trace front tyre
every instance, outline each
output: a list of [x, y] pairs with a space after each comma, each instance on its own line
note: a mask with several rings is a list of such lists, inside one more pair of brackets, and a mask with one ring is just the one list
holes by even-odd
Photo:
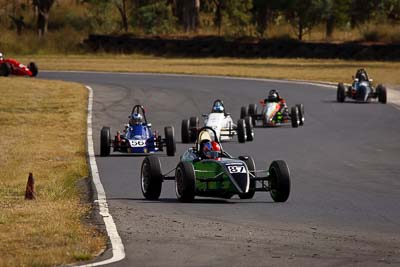
[[175, 176], [175, 189], [177, 198], [179, 201], [188, 203], [193, 201], [195, 197], [195, 173], [192, 164], [188, 162], [180, 162], [177, 167], [176, 169]]
[[141, 170], [141, 188], [143, 196], [148, 200], [158, 200], [161, 193], [163, 177], [162, 177], [160, 160], [156, 155], [146, 156], [142, 163]]
[[190, 138], [190, 142], [194, 143], [196, 141], [197, 135], [197, 130], [199, 126], [199, 118], [197, 117], [190, 117], [189, 122], [189, 128]]
[[104, 127], [101, 129], [100, 140], [100, 156], [104, 157], [110, 155], [111, 139], [110, 128], [108, 127]]
[[293, 106], [291, 109], [291, 123], [293, 128], [297, 128], [300, 125], [299, 110], [297, 106]]
[[297, 104], [296, 106], [298, 107], [299, 115], [299, 121], [300, 121], [299, 125], [302, 126], [304, 125], [304, 105], [302, 104]]
[[190, 137], [190, 125], [189, 120], [182, 120], [181, 129], [181, 133], [182, 143], [190, 143], [191, 138]]
[[269, 170], [268, 183], [270, 191], [270, 195], [275, 202], [284, 202], [288, 199], [290, 192], [291, 185], [290, 180], [290, 172], [288, 167], [285, 161], [281, 160], [276, 160], [271, 163]]
[[246, 130], [245, 123], [244, 119], [239, 119], [237, 125], [237, 130], [238, 142], [241, 143], [245, 143], [246, 139]]
[[32, 62], [31, 61], [28, 65], [28, 67], [32, 74], [32, 77], [36, 77], [39, 71], [37, 66], [36, 63]]
[[168, 126], [164, 128], [165, 134], [165, 138], [167, 154], [169, 156], [174, 156], [176, 151], [176, 144], [174, 136], [174, 129], [172, 126]]
[[249, 104], [248, 109], [248, 114], [252, 119], [252, 123], [254, 127], [256, 124], [256, 120], [255, 118], [257, 114], [257, 105], [255, 104]]
[[10, 67], [9, 63], [5, 62], [0, 65], [0, 76], [8, 77], [10, 75], [11, 71], [11, 65]]
[[238, 158], [243, 161], [247, 166], [249, 172], [250, 180], [249, 191], [246, 193], [239, 194], [239, 198], [242, 199], [252, 199], [254, 196], [256, 191], [255, 190], [256, 185], [255, 182], [254, 177], [255, 179], [255, 169], [256, 171], [254, 160], [253, 158], [249, 156], [247, 157], [242, 157], [242, 156]]
[[387, 92], [386, 87], [382, 86], [384, 85], [379, 84], [377, 87], [378, 99], [380, 103], [385, 104], [387, 103]]
[[339, 83], [338, 85], [337, 92], [337, 102], [343, 103], [345, 100], [345, 88], [343, 83]]
[[246, 117], [245, 119], [246, 133], [246, 141], [253, 141], [254, 139], [254, 131], [253, 127], [252, 120], [250, 117]]

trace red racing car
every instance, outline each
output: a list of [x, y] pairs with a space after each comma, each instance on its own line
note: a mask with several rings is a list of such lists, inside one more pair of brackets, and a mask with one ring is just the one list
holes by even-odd
[[33, 62], [31, 62], [26, 66], [17, 61], [13, 59], [6, 59], [4, 58], [2, 53], [0, 53], [0, 76], [7, 76], [11, 75], [28, 76], [33, 77], [37, 76], [38, 72], [38, 68], [36, 64]]

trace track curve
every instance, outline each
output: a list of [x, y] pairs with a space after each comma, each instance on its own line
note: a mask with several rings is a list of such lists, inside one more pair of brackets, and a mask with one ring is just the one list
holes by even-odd
[[[133, 105], [142, 104], [147, 108], [149, 121], [153, 123], [153, 128], [161, 131], [165, 125], [175, 126], [176, 141], [180, 141], [180, 123], [182, 119], [208, 112], [214, 99], [221, 98], [234, 119], [238, 119], [241, 106], [256, 103], [272, 88], [278, 89], [289, 105], [303, 103], [306, 110], [305, 126], [297, 129], [286, 127], [270, 129], [255, 128], [255, 141], [243, 145], [235, 142], [224, 143], [224, 149], [235, 155], [253, 155], [257, 168], [266, 168], [273, 159], [286, 159], [291, 171], [292, 191], [288, 202], [280, 204], [273, 203], [269, 194], [258, 192], [253, 200], [220, 200], [199, 198], [192, 204], [177, 203], [172, 182], [164, 182], [160, 202], [145, 201], [142, 196], [139, 183], [140, 167], [143, 157], [119, 156], [96, 158], [100, 176], [108, 198], [110, 209], [126, 248], [127, 259], [112, 266], [188, 266], [241, 266], [344, 265], [376, 266], [400, 262], [400, 111], [390, 105], [374, 104], [335, 103], [335, 90], [315, 85], [267, 81], [172, 75], [96, 73], [42, 72], [40, 78], [80, 82], [91, 86], [94, 92], [93, 129], [95, 152], [99, 155], [99, 138], [95, 138], [103, 125], [110, 126], [113, 132], [122, 128]], [[161, 157], [163, 171], [172, 170], [178, 161], [178, 157]], [[177, 156], [186, 149], [187, 145], [177, 143]]]

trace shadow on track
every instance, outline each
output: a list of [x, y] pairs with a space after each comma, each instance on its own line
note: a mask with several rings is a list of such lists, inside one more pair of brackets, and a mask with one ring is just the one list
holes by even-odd
[[325, 103], [329, 103], [346, 104], [381, 104], [378, 102], [374, 101], [368, 102], [360, 101], [350, 100], [342, 102], [338, 102], [337, 100], [323, 100], [320, 102]]
[[136, 201], [140, 202], [144, 204], [166, 204], [173, 203], [189, 205], [204, 204], [259, 204], [277, 204], [273, 201], [267, 201], [269, 200], [263, 201], [258, 200], [256, 201], [249, 200], [231, 199], [221, 199], [203, 198], [199, 198], [190, 203], [183, 203], [179, 201], [175, 198], [161, 198], [157, 200], [147, 200], [143, 198], [121, 198], [115, 197], [113, 198], [108, 198], [106, 199], [110, 201], [114, 200], [131, 201]]
[[[110, 157], [133, 157], [138, 158], [143, 157], [143, 158], [147, 156], [153, 155], [157, 155], [159, 157], [171, 157], [164, 154], [153, 153], [143, 154], [136, 154], [126, 153], [123, 153], [119, 154], [110, 154], [110, 155], [106, 157], [102, 157], [100, 154], [96, 154], [95, 157], [105, 158]], [[171, 158], [173, 158], [172, 156]]]

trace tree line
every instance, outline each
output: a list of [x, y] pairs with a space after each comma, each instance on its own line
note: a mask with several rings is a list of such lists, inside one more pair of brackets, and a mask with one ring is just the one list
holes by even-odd
[[[211, 28], [215, 29], [219, 35], [228, 32], [238, 36], [254, 35], [265, 38], [269, 30], [282, 21], [291, 25], [296, 36], [300, 40], [317, 25], [324, 25], [326, 38], [330, 38], [337, 28], [349, 27], [354, 28], [367, 23], [400, 23], [400, 0], [248, 0], [73, 0], [68, 0], [78, 6], [87, 9], [87, 18], [85, 22], [92, 31], [98, 31], [102, 29], [122, 32], [139, 31], [145, 34], [169, 34], [182, 31], [188, 33], [197, 33], [200, 29]], [[51, 20], [51, 9], [64, 0], [12, 0], [19, 3], [32, 6], [36, 16], [36, 26], [38, 34], [43, 37], [48, 30], [48, 25]], [[14, 18], [16, 24], [19, 18]]]

